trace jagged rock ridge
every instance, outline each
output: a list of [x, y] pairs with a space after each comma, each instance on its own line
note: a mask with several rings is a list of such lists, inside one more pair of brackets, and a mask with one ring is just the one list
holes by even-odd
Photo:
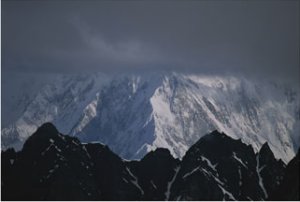
[[[52, 124], [46, 123], [39, 128], [25, 143], [23, 149], [16, 153], [12, 148], [2, 152], [1, 170], [2, 174], [2, 200], [264, 200], [268, 199], [293, 200], [299, 200], [299, 189], [293, 186], [299, 186], [299, 173], [295, 172], [299, 167], [299, 155], [287, 166], [280, 160], [276, 160], [267, 143], [259, 150], [256, 154], [250, 145], [246, 145], [239, 140], [235, 140], [224, 134], [216, 131], [204, 136], [189, 149], [182, 160], [175, 159], [167, 149], [157, 149], [149, 153], [139, 161], [127, 161], [114, 154], [108, 147], [99, 143], [92, 143], [82, 144], [77, 138], [60, 134]], [[291, 184], [294, 192], [291, 196], [285, 188]], [[280, 197], [275, 194], [280, 191]], [[291, 177], [290, 170], [294, 171]]]

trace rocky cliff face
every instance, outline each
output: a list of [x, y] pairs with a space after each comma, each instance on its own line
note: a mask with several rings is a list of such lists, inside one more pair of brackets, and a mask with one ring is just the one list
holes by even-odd
[[298, 152], [296, 156], [290, 161], [285, 170], [284, 177], [282, 183], [276, 188], [274, 192], [270, 195], [269, 200], [287, 200], [285, 201], [292, 200], [300, 200], [299, 189], [299, 183], [300, 179], [299, 172], [300, 169], [299, 164], [300, 160], [299, 155], [300, 150], [298, 150]]
[[[255, 153], [251, 146], [244, 144], [239, 140], [235, 140], [223, 133], [215, 131], [204, 136], [189, 149], [181, 160], [174, 158], [167, 149], [157, 149], [147, 154], [140, 160], [127, 161], [119, 157], [106, 146], [99, 143], [92, 143], [82, 144], [77, 138], [63, 135], [49, 122], [39, 127], [37, 131], [29, 137], [21, 151], [17, 152], [11, 149], [2, 152], [1, 172], [2, 200], [264, 200], [268, 199], [291, 200], [299, 200], [299, 173], [295, 171], [299, 168], [299, 154], [287, 166], [280, 160], [276, 160], [267, 143], [264, 145], [259, 152]], [[291, 195], [287, 187], [294, 191]]]

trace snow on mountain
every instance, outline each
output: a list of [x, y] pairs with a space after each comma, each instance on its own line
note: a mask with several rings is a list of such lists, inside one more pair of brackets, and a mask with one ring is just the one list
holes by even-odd
[[66, 75], [61, 75], [54, 78], [52, 82], [43, 86], [36, 96], [32, 98], [26, 106], [23, 106], [22, 115], [13, 123], [1, 129], [1, 144], [2, 148], [13, 147], [20, 150], [24, 142], [39, 126], [46, 122], [50, 121], [56, 124], [63, 132], [68, 133], [76, 123], [78, 119], [81, 115], [85, 108], [95, 96], [104, 83], [108, 81], [108, 76], [101, 74], [97, 74], [93, 75]]
[[32, 73], [5, 72], [5, 76], [2, 76], [1, 81], [2, 86], [1, 87], [2, 94], [1, 101], [3, 107], [1, 109], [2, 118], [1, 123], [2, 127], [8, 127], [8, 125], [15, 122], [23, 113], [26, 107], [32, 100], [37, 94], [40, 89], [47, 84], [51, 82], [53, 78], [58, 75], [48, 73], [46, 77], [44, 74]]
[[216, 129], [225, 133], [236, 139], [241, 138], [243, 142], [252, 145], [255, 151], [259, 150], [262, 145], [267, 142], [277, 158], [281, 158], [286, 162], [294, 156], [299, 145], [300, 124], [299, 89], [279, 82], [249, 80], [244, 78], [225, 76], [210, 76], [173, 73], [153, 73], [146, 75], [121, 75], [111, 78], [106, 75], [100, 74], [73, 76], [62, 76], [56, 79], [54, 84], [45, 86], [30, 103], [16, 122], [2, 129], [2, 147], [6, 148], [10, 146], [20, 148], [25, 139], [36, 130], [38, 126], [45, 122], [53, 122], [61, 132], [76, 136], [85, 142], [99, 141], [110, 146], [112, 150], [124, 158], [130, 159], [141, 158], [149, 151], [159, 147], [168, 148], [173, 156], [182, 157], [190, 146], [203, 135]]

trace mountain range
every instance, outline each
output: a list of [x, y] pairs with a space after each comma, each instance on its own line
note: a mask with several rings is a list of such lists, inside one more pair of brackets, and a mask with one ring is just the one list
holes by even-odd
[[[266, 141], [277, 159], [282, 159], [286, 164], [294, 157], [299, 147], [300, 139], [300, 118], [299, 89], [280, 81], [254, 80], [231, 76], [220, 76], [174, 73], [153, 73], [129, 74], [110, 76], [100, 73], [76, 75], [59, 75], [52, 78], [50, 82], [33, 91], [27, 84], [20, 97], [7, 101], [5, 107], [10, 113], [2, 114], [3, 119], [7, 119], [2, 126], [1, 132], [1, 145], [3, 149], [13, 147], [20, 151], [26, 139], [42, 124], [46, 122], [53, 122], [61, 132], [76, 137], [85, 143], [99, 142], [109, 146], [113, 152], [125, 159], [141, 159], [148, 153], [158, 148], [167, 148], [173, 157], [181, 159], [192, 145], [205, 134], [216, 130], [224, 132], [233, 139], [240, 139], [244, 143], [253, 147], [257, 153]], [[27, 89], [31, 93], [25, 93]]]
[[78, 138], [61, 134], [52, 123], [45, 123], [32, 135], [27, 139], [22, 150], [17, 152], [11, 148], [1, 152], [1, 171], [2, 177], [1, 182], [2, 200], [299, 200], [299, 152], [287, 165], [282, 161], [275, 158], [268, 144], [264, 144], [256, 154], [251, 146], [244, 144], [240, 139], [236, 140], [223, 133], [214, 131], [201, 137], [198, 141], [189, 148], [181, 160], [173, 157], [168, 149], [159, 148], [146, 154], [142, 159], [129, 161], [121, 158], [113, 152], [105, 145], [98, 143], [81, 143]]

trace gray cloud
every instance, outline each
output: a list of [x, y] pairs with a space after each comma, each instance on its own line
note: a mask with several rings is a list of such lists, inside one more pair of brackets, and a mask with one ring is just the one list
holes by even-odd
[[247, 75], [278, 76], [297, 80], [299, 73], [299, 1], [155, 1], [49, 1], [2, 1], [2, 71], [48, 72], [106, 71], [169, 69], [180, 71], [189, 71], [223, 73], [234, 73], [239, 72]]

